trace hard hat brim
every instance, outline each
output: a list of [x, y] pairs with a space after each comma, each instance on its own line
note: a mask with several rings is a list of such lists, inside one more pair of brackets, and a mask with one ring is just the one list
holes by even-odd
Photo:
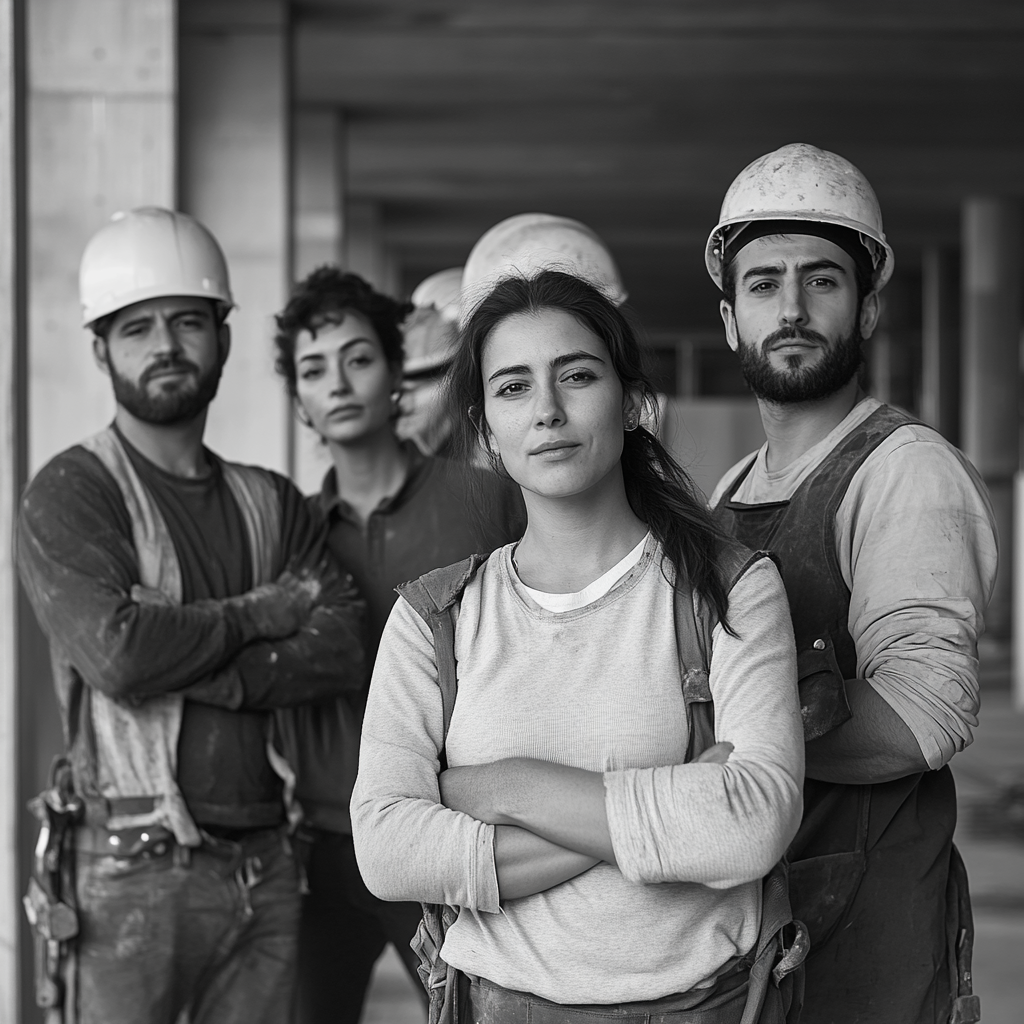
[[111, 297], [107, 302], [101, 302], [83, 312], [82, 326], [88, 328], [101, 319], [135, 304], [153, 299], [179, 297], [207, 299], [224, 307], [225, 314], [237, 306], [230, 297], [184, 286], [178, 289], [164, 285], [134, 290], [125, 302], [126, 296]]
[[885, 251], [885, 259], [874, 273], [874, 287], [876, 291], [884, 287], [891, 277], [894, 267], [894, 253], [884, 236], [870, 226], [854, 219], [816, 211], [779, 210], [775, 211], [759, 211], [755, 214], [741, 215], [721, 221], [709, 235], [705, 249], [705, 265], [712, 280], [722, 290], [723, 252], [723, 232], [727, 227], [759, 221], [770, 221], [775, 220], [793, 222], [822, 223], [847, 228], [872, 241]]

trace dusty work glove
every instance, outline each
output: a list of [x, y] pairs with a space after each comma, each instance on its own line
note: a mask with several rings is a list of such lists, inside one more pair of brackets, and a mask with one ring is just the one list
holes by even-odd
[[[296, 633], [308, 619], [320, 595], [321, 585], [317, 576], [304, 570], [298, 573], [286, 571], [272, 583], [259, 586], [245, 593], [222, 601], [226, 613], [240, 629], [243, 643], [261, 639], [266, 640], [282, 639]], [[174, 602], [162, 592], [136, 584], [131, 589], [132, 600], [139, 604], [171, 608], [175, 606]]]
[[261, 585], [241, 595], [227, 599], [222, 603], [241, 622], [245, 641], [282, 639], [296, 633], [307, 621], [320, 595], [321, 585], [317, 577], [306, 571], [295, 573], [286, 570], [273, 583]]

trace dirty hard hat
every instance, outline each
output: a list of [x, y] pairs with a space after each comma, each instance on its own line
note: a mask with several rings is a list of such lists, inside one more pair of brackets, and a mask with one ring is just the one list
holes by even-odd
[[453, 356], [457, 335], [457, 323], [463, 267], [456, 267], [437, 272], [424, 279], [412, 293], [411, 300], [415, 308], [403, 325], [403, 372], [407, 377], [424, 374], [445, 367]]
[[[796, 222], [805, 226], [805, 233], [822, 235], [837, 240], [849, 232], [854, 240], [851, 254], [858, 263], [865, 256], [875, 288], [881, 289], [892, 275], [894, 254], [885, 237], [879, 203], [866, 177], [852, 164], [841, 156], [804, 143], [793, 143], [752, 161], [733, 181], [722, 204], [718, 226], [710, 233], [704, 258], [710, 276], [721, 289], [724, 264], [742, 246], [765, 232], [755, 230], [759, 222]], [[800, 233], [799, 226], [790, 226], [791, 233]]]
[[226, 263], [222, 250], [210, 232], [196, 220], [184, 214], [158, 207], [141, 207], [114, 215], [109, 223], [94, 235], [85, 248], [79, 268], [79, 289], [83, 312], [83, 326], [89, 326], [100, 318], [139, 301], [170, 296], [205, 297], [229, 309], [233, 306]]
[[423, 280], [414, 290], [410, 300], [417, 309], [435, 308], [444, 318], [452, 321], [457, 320], [459, 300], [464, 267], [454, 267], [434, 273]]
[[594, 286], [616, 305], [621, 305], [627, 297], [618, 269], [609, 250], [597, 235], [584, 224], [568, 218], [538, 213], [527, 213], [508, 218], [488, 230], [475, 244], [467, 260], [463, 276], [460, 322], [466, 323], [473, 310], [499, 281], [508, 276], [519, 275], [530, 278], [546, 270], [559, 271], [579, 277]]

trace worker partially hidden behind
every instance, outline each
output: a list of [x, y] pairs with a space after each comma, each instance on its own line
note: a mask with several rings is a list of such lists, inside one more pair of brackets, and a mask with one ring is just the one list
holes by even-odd
[[270, 471], [224, 462], [202, 445], [206, 417], [229, 350], [232, 300], [224, 258], [211, 233], [186, 215], [144, 207], [116, 217], [89, 241], [81, 264], [80, 291], [97, 365], [112, 382], [117, 407], [113, 425], [53, 458], [26, 488], [18, 524], [17, 555], [21, 578], [49, 643], [67, 750], [50, 789], [36, 805], [44, 825], [29, 903], [39, 936], [38, 1002], [59, 1005], [64, 1020], [92, 1024], [174, 1024], [183, 1013], [192, 1024], [286, 1021], [293, 999], [300, 898], [299, 872], [287, 835], [283, 763], [267, 748], [271, 709], [326, 699], [364, 686], [363, 609], [350, 579], [332, 563], [323, 532], [293, 484]]
[[421, 282], [411, 294], [413, 309], [403, 324], [403, 357], [400, 406], [395, 429], [400, 440], [413, 440], [424, 454], [449, 457], [452, 425], [446, 406], [443, 383], [455, 353], [458, 331], [457, 324], [463, 268], [457, 267], [436, 272]]

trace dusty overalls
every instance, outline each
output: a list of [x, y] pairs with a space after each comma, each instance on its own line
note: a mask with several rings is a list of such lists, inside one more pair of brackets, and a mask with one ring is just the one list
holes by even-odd
[[[929, 1024], [948, 1021], [958, 986], [958, 975], [968, 969], [973, 934], [966, 875], [952, 843], [956, 814], [954, 783], [948, 766], [877, 785], [841, 785], [807, 778], [804, 786], [804, 819], [789, 852], [792, 913], [810, 929], [811, 951], [806, 963], [806, 993], [802, 1019], [810, 1024], [859, 1024], [863, 1022]], [[835, 547], [835, 517], [852, 479], [869, 454], [899, 426], [915, 421], [884, 405], [833, 450], [787, 502], [746, 505], [731, 500], [753, 463], [740, 475], [714, 511], [719, 524], [748, 547], [769, 550], [777, 557], [789, 599], [797, 644], [801, 707], [807, 741], [823, 735], [851, 717], [843, 680], [857, 677], [857, 654], [848, 627], [850, 593], [842, 577]]]

